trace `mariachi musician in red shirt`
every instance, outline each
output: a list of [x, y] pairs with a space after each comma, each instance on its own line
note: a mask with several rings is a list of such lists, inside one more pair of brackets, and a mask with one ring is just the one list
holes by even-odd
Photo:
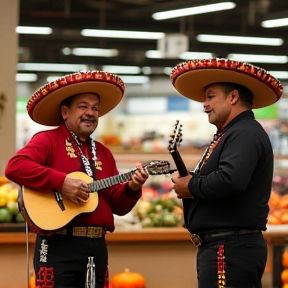
[[[40, 132], [33, 136], [28, 143], [13, 156], [6, 168], [6, 176], [22, 187], [23, 206], [22, 211], [28, 219], [30, 230], [37, 233], [37, 237], [34, 258], [34, 267], [37, 287], [55, 288], [74, 287], [87, 287], [87, 277], [91, 277], [89, 285], [98, 288], [107, 287], [107, 271], [108, 259], [105, 238], [105, 233], [115, 231], [113, 214], [124, 215], [132, 209], [141, 195], [141, 189], [149, 174], [142, 166], [131, 174], [127, 173], [120, 177], [112, 153], [107, 147], [90, 137], [98, 125], [98, 118], [104, 115], [117, 106], [123, 97], [125, 89], [124, 83], [118, 76], [102, 71], [84, 71], [64, 76], [53, 82], [46, 84], [34, 93], [27, 105], [28, 115], [37, 123], [49, 126], [59, 126], [48, 130]], [[90, 273], [86, 273], [88, 264], [91, 265]], [[98, 193], [90, 193], [99, 190]]]

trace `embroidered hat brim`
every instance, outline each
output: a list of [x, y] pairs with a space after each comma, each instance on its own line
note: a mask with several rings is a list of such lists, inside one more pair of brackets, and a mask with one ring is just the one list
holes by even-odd
[[279, 100], [283, 93], [283, 87], [279, 80], [278, 80], [265, 70], [259, 67], [247, 63], [226, 59], [213, 58], [213, 59], [192, 60], [181, 63], [174, 67], [170, 76], [173, 85], [180, 94], [190, 99], [200, 102], [205, 102], [206, 97], [205, 92], [205, 87], [215, 83], [228, 82], [242, 85], [248, 88], [253, 93], [253, 109], [269, 106]]
[[117, 76], [108, 72], [98, 71], [82, 71], [64, 76], [39, 88], [32, 96], [29, 100], [27, 106], [27, 111], [32, 120], [40, 124], [48, 126], [59, 126], [63, 121], [60, 111], [60, 105], [62, 101], [71, 96], [83, 93], [94, 93], [100, 96], [99, 113], [99, 117], [103, 116], [117, 106], [123, 98], [125, 90], [125, 86], [122, 80]]

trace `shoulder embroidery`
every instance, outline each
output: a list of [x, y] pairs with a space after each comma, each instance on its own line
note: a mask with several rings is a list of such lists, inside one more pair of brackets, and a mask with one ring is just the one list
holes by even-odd
[[67, 155], [71, 158], [77, 158], [77, 155], [75, 153], [75, 149], [74, 149], [72, 144], [67, 138], [66, 141], [66, 147]]

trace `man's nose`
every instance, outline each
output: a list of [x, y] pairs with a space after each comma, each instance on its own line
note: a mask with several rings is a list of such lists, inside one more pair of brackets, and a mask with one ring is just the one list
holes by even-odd
[[91, 116], [94, 114], [94, 110], [91, 108], [87, 108], [85, 111], [86, 116], [87, 115], [91, 115]]
[[209, 106], [210, 105], [206, 104], [206, 100], [203, 104], [203, 110], [205, 111]]

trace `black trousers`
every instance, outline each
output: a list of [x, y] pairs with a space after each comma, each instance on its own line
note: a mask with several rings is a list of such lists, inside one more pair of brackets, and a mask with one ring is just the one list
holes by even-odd
[[91, 238], [56, 234], [48, 237], [37, 236], [34, 258], [34, 266], [36, 277], [37, 287], [46, 288], [84, 288], [86, 280], [86, 272], [88, 260], [88, 257], [94, 257], [95, 268], [96, 272], [96, 288], [103, 288], [105, 284], [105, 277], [107, 272], [108, 262], [108, 253], [105, 238]]
[[262, 288], [261, 279], [265, 269], [267, 258], [267, 245], [261, 232], [256, 234], [251, 234], [230, 236], [206, 243], [199, 248], [197, 254], [197, 266], [198, 288], [219, 288], [218, 280], [219, 262], [219, 247], [223, 247], [225, 278], [226, 284], [225, 288]]

